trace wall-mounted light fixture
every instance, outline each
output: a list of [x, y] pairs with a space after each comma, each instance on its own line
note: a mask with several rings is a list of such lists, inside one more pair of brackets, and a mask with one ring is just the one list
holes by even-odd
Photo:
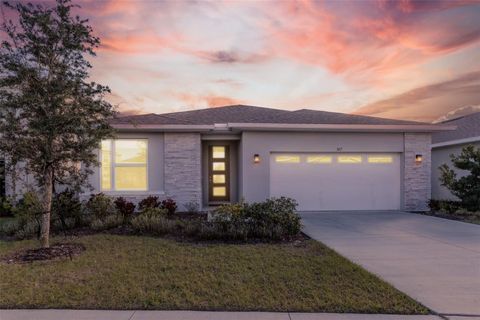
[[256, 165], [257, 164], [260, 163], [260, 158], [259, 154], [254, 154], [253, 161]]
[[416, 154], [415, 157], [415, 161], [418, 165], [419, 164], [423, 161], [423, 157], [422, 154]]

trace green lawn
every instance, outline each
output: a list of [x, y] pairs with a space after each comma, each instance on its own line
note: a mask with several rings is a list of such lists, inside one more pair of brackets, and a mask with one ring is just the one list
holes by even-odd
[[[18, 265], [0, 263], [0, 308], [89, 308], [112, 309], [166, 309], [304, 311], [376, 313], [428, 313], [427, 309], [391, 286], [316, 241], [308, 240], [303, 247], [290, 244], [202, 244], [184, 243], [159, 238], [111, 235], [92, 235], [68, 240], [83, 243], [88, 249], [72, 261], [68, 260]], [[0, 257], [9, 254], [16, 250], [36, 246], [36, 241], [7, 242], [0, 240]]]

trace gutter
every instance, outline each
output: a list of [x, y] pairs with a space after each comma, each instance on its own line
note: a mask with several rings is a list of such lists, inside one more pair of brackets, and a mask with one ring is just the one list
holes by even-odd
[[113, 124], [112, 127], [118, 130], [125, 131], [139, 131], [162, 132], [219, 132], [224, 133], [234, 131], [290, 131], [335, 132], [433, 132], [455, 130], [457, 126], [447, 125], [428, 124], [412, 125], [385, 125], [341, 124], [286, 124], [264, 123], [221, 123], [210, 125], [173, 125], [129, 124]]
[[140, 124], [112, 124], [111, 126], [115, 129], [123, 131], [140, 131], [161, 132], [207, 132], [215, 130], [215, 125], [162, 125]]
[[282, 124], [260, 123], [229, 123], [228, 126], [233, 129], [244, 131], [252, 130], [253, 131], [320, 131], [351, 132], [431, 132], [455, 130], [457, 126], [447, 125], [426, 124], [412, 125], [374, 125], [352, 124]]
[[436, 143], [432, 144], [431, 147], [433, 148], [437, 148], [441, 147], [457, 145], [461, 144], [465, 144], [475, 142], [480, 142], [480, 136], [475, 136], [477, 137], [472, 137], [454, 140]]

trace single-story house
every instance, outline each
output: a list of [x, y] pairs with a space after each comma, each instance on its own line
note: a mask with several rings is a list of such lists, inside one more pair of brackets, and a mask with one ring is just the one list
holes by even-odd
[[300, 210], [402, 210], [419, 211], [426, 210], [431, 193], [431, 133], [453, 128], [449, 126], [303, 109], [292, 111], [241, 105], [162, 114], [149, 114], [118, 117], [111, 122], [118, 132], [116, 139], [103, 141], [99, 153], [101, 165], [90, 178], [95, 191], [114, 196], [123, 196], [136, 201], [148, 195], [174, 198], [182, 211], [187, 203], [195, 203], [204, 208], [224, 203], [240, 201], [255, 202], [271, 197], [287, 196], [298, 200]]
[[[471, 144], [480, 147], [480, 112], [442, 122], [441, 125], [453, 125], [457, 128], [452, 131], [442, 131], [433, 133], [432, 138], [432, 198], [436, 199], [455, 200], [455, 198], [446, 187], [442, 186], [439, 179], [440, 175], [439, 167], [444, 164], [449, 164], [450, 168], [454, 168], [450, 158], [450, 154], [460, 154], [463, 147]], [[465, 173], [458, 170], [455, 170], [459, 176]]]

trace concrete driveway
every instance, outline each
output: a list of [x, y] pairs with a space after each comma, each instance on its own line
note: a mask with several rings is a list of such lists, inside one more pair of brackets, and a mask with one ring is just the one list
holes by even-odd
[[476, 225], [432, 217], [402, 212], [302, 212], [305, 233], [332, 248], [342, 255], [361, 265], [439, 314], [452, 315], [476, 315], [480, 317], [480, 225]]

